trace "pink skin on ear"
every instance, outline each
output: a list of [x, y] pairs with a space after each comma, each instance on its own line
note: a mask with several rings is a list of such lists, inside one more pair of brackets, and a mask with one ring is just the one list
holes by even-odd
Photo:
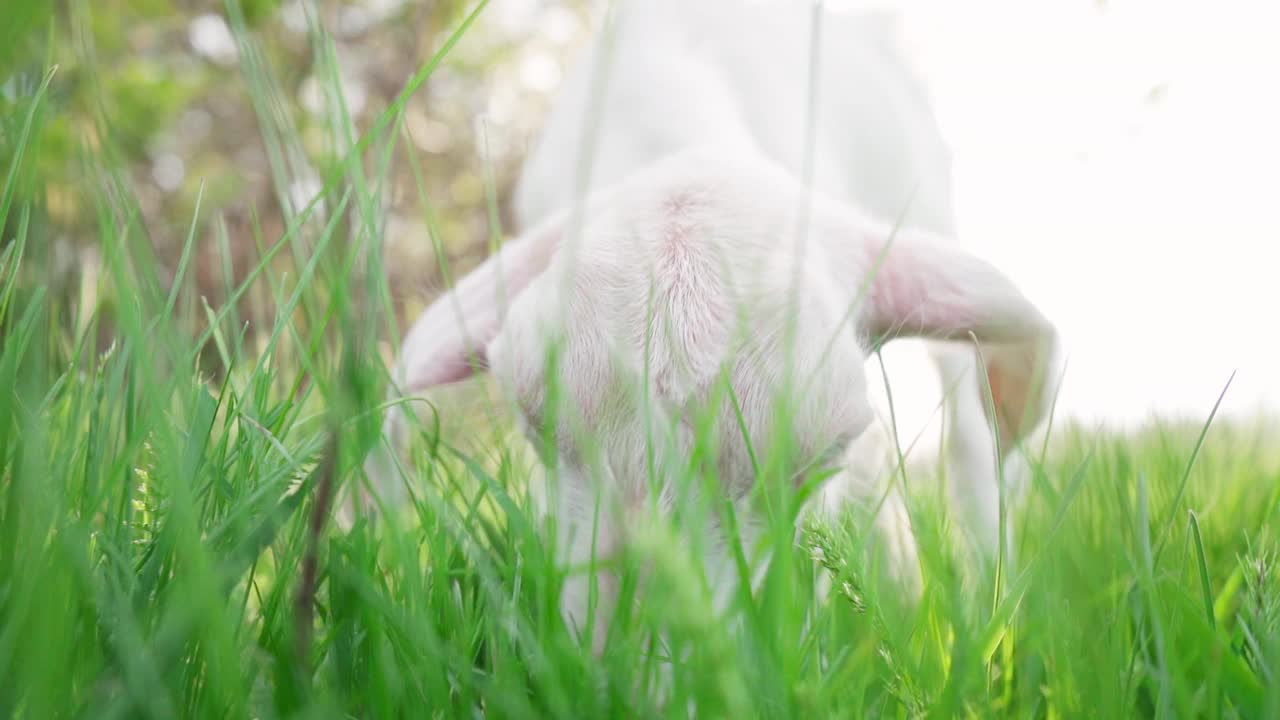
[[506, 243], [501, 250], [459, 281], [454, 288], [437, 299], [422, 314], [405, 337], [396, 379], [403, 390], [411, 393], [466, 379], [485, 363], [484, 349], [498, 333], [510, 304], [547, 266], [559, 240], [561, 220], [553, 218], [525, 235]]
[[[498, 252], [460, 280], [454, 288], [437, 299], [421, 314], [405, 337], [391, 392], [394, 398], [413, 394], [468, 378], [486, 362], [485, 349], [500, 330], [510, 304], [547, 266], [559, 242], [562, 218], [555, 216], [524, 235], [505, 244]], [[383, 432], [393, 448], [403, 443], [407, 426], [404, 411], [398, 404], [388, 410]]]
[[[974, 301], [953, 284], [965, 273], [961, 268], [938, 268], [938, 264], [948, 259], [941, 257], [929, 258], [927, 254], [907, 240], [892, 244], [881, 256], [879, 249], [869, 260], [868, 265], [874, 273], [867, 298], [867, 313], [864, 317], [864, 328], [872, 337], [925, 335], [930, 337], [951, 338], [973, 327], [976, 319]], [[881, 263], [878, 269], [874, 269], [877, 261]]]
[[999, 270], [972, 255], [904, 233], [892, 239], [886, 250], [883, 242], [865, 241], [861, 260], [864, 273], [874, 273], [861, 316], [861, 328], [872, 338], [919, 337], [968, 341], [971, 333], [980, 342], [1003, 449], [1008, 450], [1016, 440], [1032, 430], [1046, 412], [1045, 378], [1056, 344], [1056, 335], [1050, 323]]

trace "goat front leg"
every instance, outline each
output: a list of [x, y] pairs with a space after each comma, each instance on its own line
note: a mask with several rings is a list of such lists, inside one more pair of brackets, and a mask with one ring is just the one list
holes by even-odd
[[619, 535], [609, 508], [586, 477], [563, 467], [549, 487], [549, 506], [553, 514], [556, 529], [558, 560], [567, 572], [561, 595], [561, 612], [570, 631], [584, 638], [589, 632], [592, 650], [597, 656], [602, 653], [617, 600], [618, 584], [616, 572], [599, 566], [613, 562], [619, 549]]
[[[961, 529], [983, 562], [994, 566], [1003, 540], [1006, 562], [1013, 562], [1014, 532], [1009, 510], [1010, 501], [1027, 484], [1029, 469], [1015, 446], [1025, 434], [1026, 428], [1020, 427], [1022, 410], [997, 408], [999, 443], [997, 447], [990, 410], [992, 404], [1011, 400], [1001, 397], [1001, 372], [1008, 372], [1009, 363], [998, 348], [983, 349], [984, 368], [975, 349], [961, 344], [938, 344], [932, 351], [946, 395], [947, 421], [944, 453], [951, 504], [960, 513]], [[1002, 493], [1006, 504], [1004, 535], [1000, 532], [1000, 506]], [[1040, 398], [1016, 398], [1015, 402], [1040, 402]], [[1014, 423], [1004, 421], [1010, 414], [1015, 414]], [[1031, 413], [1039, 415], [1040, 411], [1032, 408]], [[987, 398], [988, 386], [993, 397]]]
[[[905, 592], [906, 597], [917, 598], [923, 588], [917, 544], [904, 496], [896, 475], [898, 461], [887, 423], [877, 420], [849, 445], [842, 456], [840, 472], [827, 480], [817, 497], [814, 510], [818, 517], [830, 522], [840, 522], [842, 517], [851, 513], [860, 532], [869, 527], [865, 543], [871, 567], [879, 567], [883, 576]], [[824, 581], [822, 591], [826, 592], [828, 583]]]

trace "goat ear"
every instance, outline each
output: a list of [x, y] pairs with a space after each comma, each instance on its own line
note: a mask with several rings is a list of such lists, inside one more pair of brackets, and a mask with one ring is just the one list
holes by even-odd
[[419, 392], [432, 387], [466, 379], [486, 363], [485, 348], [499, 331], [510, 303], [547, 267], [560, 239], [562, 222], [558, 217], [547, 221], [521, 236], [508, 242], [495, 254], [464, 277], [423, 311], [404, 338], [395, 378], [401, 392]]
[[[560, 241], [563, 219], [554, 217], [527, 233], [509, 242], [425, 309], [406, 335], [393, 379], [392, 397], [396, 398], [470, 377], [486, 360], [484, 351], [500, 330], [510, 303], [546, 269]], [[365, 469], [372, 486], [385, 494], [384, 499], [398, 501], [404, 499], [403, 480], [397, 482], [395, 455], [404, 444], [408, 428], [404, 410], [397, 404], [390, 407], [384, 419], [383, 432], [386, 442], [373, 449], [365, 463]], [[369, 488], [357, 487], [341, 504], [338, 521], [349, 528], [355, 519], [357, 504], [372, 510]]]
[[1005, 448], [1033, 429], [1048, 411], [1047, 379], [1056, 362], [1057, 342], [1055, 329], [1002, 272], [981, 259], [925, 236], [902, 233], [889, 237], [883, 234], [861, 241], [859, 257], [853, 264], [867, 285], [859, 318], [862, 332], [881, 341], [901, 337], [920, 337], [966, 341], [976, 337], [984, 360], [998, 426]]

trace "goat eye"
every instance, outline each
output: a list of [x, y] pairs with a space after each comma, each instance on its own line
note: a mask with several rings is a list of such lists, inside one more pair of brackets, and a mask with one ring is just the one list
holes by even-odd
[[836, 468], [840, 463], [844, 454], [854, 439], [853, 436], [846, 434], [841, 434], [820, 453], [814, 464], [814, 468], [823, 470]]
[[519, 414], [522, 427], [526, 435], [531, 441], [540, 440], [545, 429], [544, 418], [540, 412], [527, 407], [522, 407]]
[[[548, 429], [540, 404], [536, 407], [526, 403], [521, 403], [520, 411], [518, 415], [520, 428], [525, 437], [534, 447], [541, 457], [546, 454], [549, 442], [555, 443], [555, 438], [549, 438], [547, 433], [552, 431]], [[549, 458], [543, 457], [544, 462]]]

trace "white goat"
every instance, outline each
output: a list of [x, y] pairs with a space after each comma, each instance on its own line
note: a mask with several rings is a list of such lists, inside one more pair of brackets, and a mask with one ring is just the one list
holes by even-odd
[[[608, 557], [626, 541], [629, 514], [656, 495], [659, 509], [676, 501], [662, 479], [681, 466], [694, 442], [691, 416], [727, 381], [740, 405], [742, 423], [729, 402], [718, 409], [716, 473], [725, 496], [741, 500], [754, 485], [751, 441], [784, 437], [793, 449], [797, 476], [814, 463], [833, 462], [841, 471], [824, 485], [820, 504], [828, 509], [881, 493], [897, 455], [868, 398], [866, 359], [873, 340], [912, 336], [938, 339], [935, 356], [951, 394], [948, 454], [953, 493], [972, 532], [989, 554], [998, 545], [996, 452], [971, 335], [980, 339], [1003, 451], [1038, 424], [1046, 410], [1042, 378], [1054, 345], [1054, 329], [999, 271], [943, 241], [953, 233], [949, 158], [922, 91], [889, 39], [890, 28], [879, 16], [827, 14], [815, 54], [809, 3], [648, 0], [619, 10], [615, 35], [600, 35], [573, 69], [525, 166], [515, 200], [521, 233], [423, 312], [405, 339], [395, 378], [404, 392], [415, 393], [468, 377], [478, 361], [498, 377], [518, 406], [522, 426], [537, 446], [548, 432], [555, 442], [559, 491], [554, 506], [570, 563], [584, 564], [591, 550]], [[893, 491], [875, 521], [905, 579], [915, 577], [915, 547], [902, 499]], [[585, 617], [587, 577], [566, 588], [564, 609], [571, 624]], [[722, 536], [706, 542], [710, 573], [732, 566]], [[558, 412], [544, 412], [551, 371], [562, 392]], [[600, 616], [607, 620], [612, 579], [601, 574]], [[402, 441], [403, 419], [393, 411], [386, 425], [394, 444]], [[814, 61], [818, 103], [809, 102]], [[589, 163], [585, 198], [575, 192]], [[560, 351], [555, 366], [546, 365], [553, 343]], [[806, 137], [812, 140], [812, 165], [806, 166]], [[589, 143], [593, 122], [598, 122], [598, 143]]]

